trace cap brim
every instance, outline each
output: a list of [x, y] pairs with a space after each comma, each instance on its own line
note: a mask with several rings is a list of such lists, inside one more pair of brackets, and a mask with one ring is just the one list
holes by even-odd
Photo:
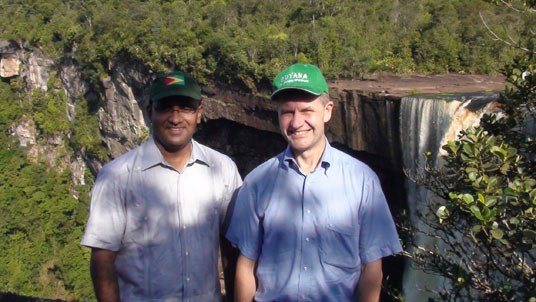
[[194, 100], [201, 101], [201, 97], [197, 95], [190, 93], [179, 93], [172, 91], [168, 91], [154, 95], [152, 99], [155, 102], [159, 101], [166, 98], [174, 96], [178, 97], [182, 97], [187, 98]]
[[307, 89], [299, 87], [285, 87], [274, 91], [271, 95], [271, 99], [273, 100], [276, 96], [278, 94], [284, 91], [295, 90], [297, 90], [305, 92], [315, 96], [317, 96], [321, 95], [321, 93], [317, 93]]

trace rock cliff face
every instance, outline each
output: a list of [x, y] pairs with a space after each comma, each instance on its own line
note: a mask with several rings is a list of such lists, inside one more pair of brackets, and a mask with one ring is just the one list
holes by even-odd
[[[66, 61], [60, 64], [54, 62], [42, 54], [24, 49], [13, 43], [2, 41], [0, 45], [0, 63], [2, 67], [0, 75], [4, 80], [20, 78], [27, 93], [38, 88], [47, 92], [51, 73], [58, 76], [68, 101], [65, 113], [71, 122], [76, 119], [74, 108], [75, 103], [83, 97], [95, 104], [99, 104], [98, 113], [100, 132], [111, 159], [116, 157], [137, 145], [148, 132], [147, 121], [143, 110], [147, 103], [147, 85], [150, 81], [152, 75], [141, 66], [128, 62], [116, 62], [110, 70], [109, 76], [102, 79], [97, 87], [88, 84], [74, 62]], [[203, 87], [205, 111], [204, 123], [197, 136], [208, 144], [218, 146], [236, 157], [244, 153], [245, 145], [252, 142], [260, 142], [268, 136], [273, 136], [273, 140], [278, 141], [266, 156], [272, 155], [284, 148], [284, 142], [279, 138], [275, 105], [269, 101], [268, 95], [254, 96], [213, 84]], [[399, 98], [393, 97], [382, 97], [376, 98], [365, 92], [338, 89], [334, 87], [331, 92], [335, 105], [335, 112], [327, 134], [330, 141], [346, 146], [351, 150], [369, 153], [379, 157], [393, 165], [399, 165], [397, 135], [397, 114]], [[40, 141], [35, 137], [35, 126], [32, 120], [24, 120], [13, 125], [13, 135], [18, 136], [21, 145], [30, 147], [32, 154], [54, 154], [49, 149], [61, 145], [62, 137], [50, 138]], [[245, 139], [240, 147], [232, 145], [236, 135], [251, 136], [243, 132], [257, 132], [261, 137], [254, 140]], [[252, 165], [245, 158], [241, 164], [243, 172], [249, 171]], [[101, 164], [91, 161], [87, 164], [95, 165], [93, 170], [98, 170]], [[259, 146], [253, 144], [250, 149], [266, 148], [266, 143]], [[72, 158], [65, 165], [79, 162], [79, 158]], [[212, 135], [208, 132], [224, 132], [229, 134]], [[252, 150], [248, 156], [258, 158]], [[241, 131], [236, 128], [247, 129]]]

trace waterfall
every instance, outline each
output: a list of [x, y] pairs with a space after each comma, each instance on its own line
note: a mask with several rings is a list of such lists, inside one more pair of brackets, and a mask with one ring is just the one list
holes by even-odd
[[[479, 94], [459, 95], [428, 95], [410, 96], [402, 98], [400, 112], [400, 130], [404, 169], [411, 173], [423, 171], [425, 160], [423, 153], [432, 152], [432, 163], [438, 168], [442, 165], [440, 157], [442, 153], [441, 147], [450, 140], [455, 140], [461, 130], [478, 124], [481, 116], [496, 109], [498, 94], [482, 93]], [[439, 290], [445, 286], [445, 280], [437, 276], [425, 273], [412, 267], [408, 264], [405, 269], [403, 280], [403, 288], [405, 301], [427, 301], [428, 297], [433, 296], [424, 289]], [[427, 200], [434, 197], [424, 187], [415, 185], [411, 180], [407, 179], [406, 183], [409, 217], [412, 226], [427, 232], [427, 228], [418, 215], [436, 215], [427, 210]], [[416, 245], [428, 248], [441, 244], [430, 237], [414, 233]]]

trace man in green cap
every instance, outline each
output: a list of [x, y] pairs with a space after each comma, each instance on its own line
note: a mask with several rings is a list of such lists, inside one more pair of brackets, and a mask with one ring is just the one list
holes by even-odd
[[377, 176], [368, 166], [330, 146], [324, 133], [326, 123], [330, 120], [334, 104], [330, 99], [328, 86], [321, 72], [316, 66], [307, 64], [294, 64], [277, 75], [273, 83], [275, 90], [270, 98], [278, 104], [280, 131], [289, 144], [286, 150], [259, 166], [246, 176], [237, 196], [230, 225], [226, 235], [230, 242], [241, 251], [237, 264], [234, 301], [378, 301], [382, 282], [381, 258], [402, 251], [397, 232]]
[[200, 88], [192, 77], [182, 72], [172, 72], [157, 76], [149, 90], [150, 101], [147, 110], [152, 126], [151, 137], [140, 146], [106, 164], [99, 172], [92, 194], [90, 215], [81, 244], [91, 248], [91, 273], [97, 298], [101, 301], [221, 301], [218, 267], [219, 242], [224, 218], [230, 201], [235, 191], [241, 184], [241, 178], [234, 162], [228, 157], [193, 140], [192, 136], [201, 120], [203, 109]]

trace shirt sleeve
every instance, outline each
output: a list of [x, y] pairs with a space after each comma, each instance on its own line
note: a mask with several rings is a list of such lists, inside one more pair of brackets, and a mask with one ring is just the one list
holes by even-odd
[[360, 245], [360, 256], [363, 263], [369, 263], [381, 258], [401, 252], [402, 249], [395, 224], [392, 217], [385, 197], [380, 185], [378, 178], [375, 174], [366, 186], [366, 191], [364, 194], [364, 204], [363, 211], [360, 218], [361, 222], [361, 229], [359, 247]]
[[123, 201], [125, 188], [120, 177], [115, 176], [103, 168], [98, 176], [92, 191], [90, 214], [82, 240], [80, 245], [91, 247], [104, 249], [114, 251], [118, 251], [120, 248], [125, 228], [126, 220], [125, 206]]
[[226, 234], [227, 239], [232, 243], [232, 245], [239, 249], [243, 255], [250, 259], [255, 260], [258, 258], [260, 251], [260, 240], [262, 232], [259, 215], [256, 210], [255, 194], [250, 185], [246, 180], [239, 190], [234, 203], [230, 224]]

